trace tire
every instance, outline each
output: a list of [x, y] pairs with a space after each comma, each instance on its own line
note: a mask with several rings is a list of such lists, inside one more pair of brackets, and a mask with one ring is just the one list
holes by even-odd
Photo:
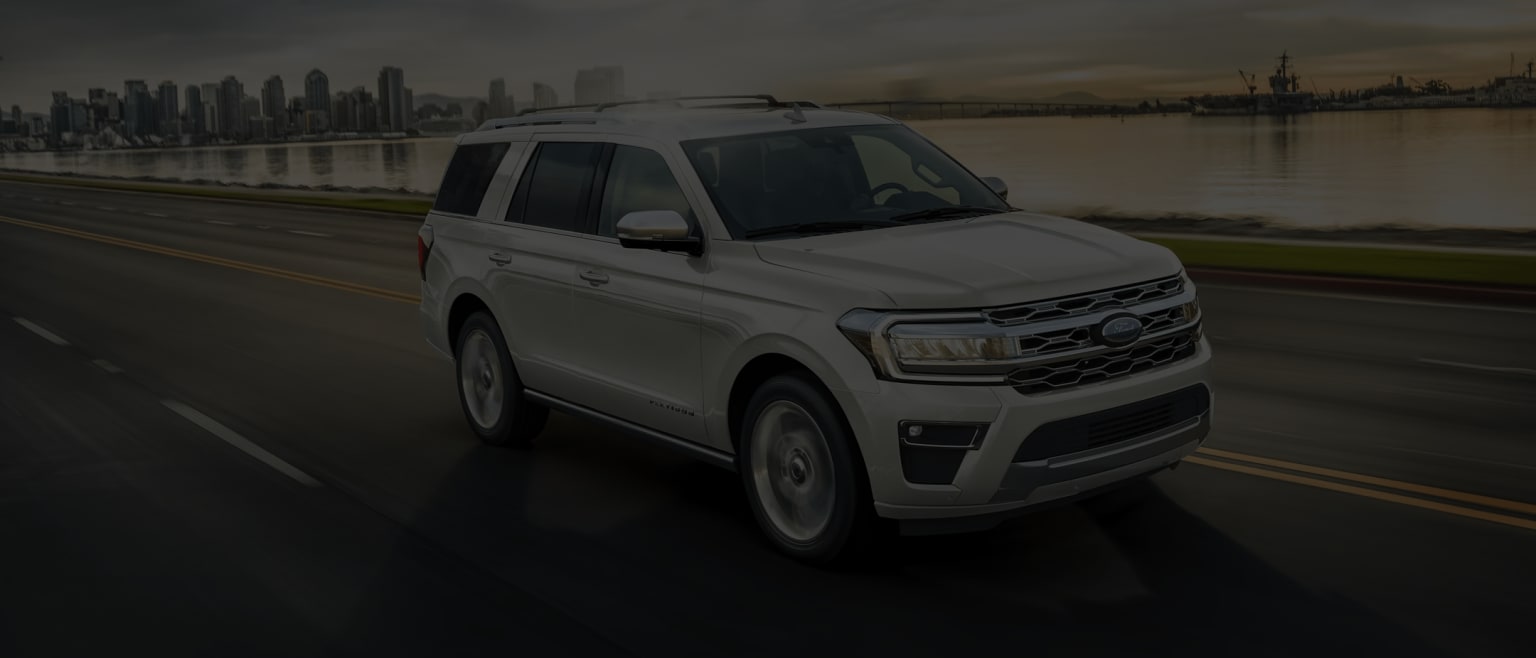
[[738, 469], [753, 513], [764, 534], [779, 551], [804, 562], [819, 565], [840, 564], [865, 555], [875, 543], [879, 522], [874, 514], [865, 467], [835, 401], [802, 375], [779, 375], [761, 385], [748, 402], [739, 433]]
[[548, 417], [548, 409], [525, 399], [523, 386], [514, 366], [503, 335], [494, 320], [485, 312], [476, 312], [468, 318], [460, 329], [455, 348], [455, 362], [461, 408], [470, 427], [483, 442], [490, 445], [520, 447], [527, 447], [542, 430]]

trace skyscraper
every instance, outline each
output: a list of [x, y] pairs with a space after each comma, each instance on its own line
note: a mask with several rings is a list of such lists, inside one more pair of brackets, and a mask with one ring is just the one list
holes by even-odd
[[250, 138], [257, 137], [264, 139], [271, 135], [264, 128], [259, 132], [253, 127], [263, 125], [264, 118], [261, 101], [257, 96], [245, 95], [241, 102], [241, 115], [244, 120], [245, 133], [243, 137]]
[[229, 139], [237, 139], [245, 136], [248, 126], [244, 113], [245, 108], [244, 104], [245, 96], [243, 85], [233, 76], [227, 76], [219, 83], [218, 96], [218, 124], [220, 136]]
[[124, 137], [136, 137], [148, 133], [150, 129], [149, 122], [145, 120], [147, 116], [152, 116], [152, 108], [144, 107], [148, 100], [148, 88], [144, 80], [126, 80], [124, 84], [123, 104], [122, 133]]
[[186, 116], [186, 131], [193, 136], [204, 134], [207, 130], [205, 109], [202, 99], [202, 88], [197, 85], [189, 85], [185, 91], [186, 106], [185, 110]]
[[180, 134], [180, 112], [177, 85], [172, 81], [167, 80], [159, 84], [157, 100], [157, 119], [160, 133], [167, 136], [175, 136]]
[[580, 105], [588, 105], [615, 102], [624, 100], [624, 76], [622, 66], [600, 66], [595, 68], [578, 71], [575, 83], [575, 104]]
[[271, 137], [279, 137], [287, 134], [287, 103], [282, 80], [280, 76], [274, 75], [267, 79], [263, 85], [261, 99], [262, 115], [272, 120], [272, 132]]
[[220, 109], [220, 85], [216, 83], [202, 83], [201, 88], [201, 94], [203, 102], [204, 121], [203, 125], [204, 133], [212, 135], [222, 135], [222, 128], [219, 123]]
[[328, 78], [325, 74], [318, 69], [314, 69], [305, 76], [305, 123], [304, 128], [306, 133], [313, 134], [323, 133], [331, 129], [331, 122], [330, 118], [333, 100], [331, 95]]
[[543, 83], [535, 82], [533, 85], [533, 107], [538, 108], [544, 108], [557, 106], [559, 104], [558, 97], [554, 89], [550, 86]]
[[71, 102], [67, 92], [55, 90], [52, 94], [52, 102], [49, 113], [50, 123], [50, 135], [55, 144], [62, 143], [63, 134], [71, 132]]
[[405, 130], [406, 124], [405, 90], [403, 82], [403, 71], [397, 67], [385, 66], [380, 70], [377, 88], [377, 100], [379, 111], [379, 129], [388, 132], [396, 132]]
[[505, 79], [497, 78], [490, 81], [488, 100], [488, 111], [492, 118], [509, 116], [512, 112], [511, 102], [506, 93]]

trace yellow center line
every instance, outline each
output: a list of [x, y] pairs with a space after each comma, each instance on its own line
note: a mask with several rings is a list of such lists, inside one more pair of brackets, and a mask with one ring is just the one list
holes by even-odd
[[0, 222], [14, 225], [122, 247], [269, 276], [402, 303], [419, 304], [421, 299], [416, 295], [308, 274], [146, 243], [60, 226], [0, 216]]
[[1536, 516], [1536, 505], [1423, 485], [1325, 468], [1217, 449], [1201, 448], [1198, 452], [1212, 456], [1360, 483], [1389, 488], [1482, 506]]
[[1198, 456], [1189, 456], [1184, 461], [1199, 465], [1348, 494], [1476, 519], [1536, 531], [1536, 520], [1532, 520], [1452, 505], [1414, 497], [1312, 478], [1260, 468], [1206, 459]]

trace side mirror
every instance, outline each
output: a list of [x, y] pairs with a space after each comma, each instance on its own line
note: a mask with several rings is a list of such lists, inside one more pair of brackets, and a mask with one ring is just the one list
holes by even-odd
[[631, 248], [684, 252], [692, 256], [702, 255], [704, 243], [700, 237], [690, 235], [691, 227], [682, 215], [672, 210], [633, 211], [620, 218], [615, 228], [622, 247]]
[[995, 177], [983, 177], [983, 182], [1003, 200], [1007, 200], [1008, 194], [1008, 186], [1001, 178]]

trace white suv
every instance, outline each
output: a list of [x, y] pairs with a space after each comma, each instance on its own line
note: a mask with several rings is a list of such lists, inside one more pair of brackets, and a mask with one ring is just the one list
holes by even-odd
[[780, 550], [811, 563], [851, 556], [885, 530], [928, 534], [987, 528], [1021, 509], [1077, 498], [1174, 465], [1205, 441], [1213, 402], [1196, 290], [1171, 251], [1107, 229], [1011, 208], [1002, 181], [978, 178], [918, 133], [887, 117], [753, 96], [562, 108], [495, 120], [460, 138], [434, 205], [418, 235], [422, 324], [429, 342], [456, 362], [461, 401], [471, 429], [487, 443], [523, 445], [540, 433], [550, 408], [594, 420], [737, 471], [762, 530]]

